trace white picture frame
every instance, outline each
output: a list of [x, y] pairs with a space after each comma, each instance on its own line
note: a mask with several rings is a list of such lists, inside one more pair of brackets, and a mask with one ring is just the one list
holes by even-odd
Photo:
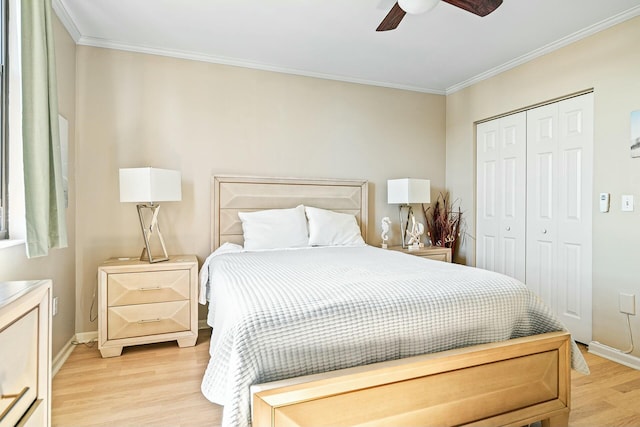
[[630, 148], [631, 158], [640, 157], [640, 110], [631, 112], [631, 129]]

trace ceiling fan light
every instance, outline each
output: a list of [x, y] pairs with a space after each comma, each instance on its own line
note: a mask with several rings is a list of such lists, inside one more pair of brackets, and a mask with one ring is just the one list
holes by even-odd
[[427, 12], [434, 8], [438, 4], [440, 0], [398, 0], [398, 5], [406, 12], [410, 14], [419, 14]]

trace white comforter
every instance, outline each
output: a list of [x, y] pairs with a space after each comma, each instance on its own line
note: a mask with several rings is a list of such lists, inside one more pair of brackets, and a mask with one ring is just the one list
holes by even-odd
[[[238, 247], [227, 246], [207, 260], [201, 272], [201, 295], [210, 295], [208, 322], [213, 328], [210, 350], [211, 358], [202, 383], [202, 392], [210, 401], [224, 405], [222, 427], [250, 425], [250, 385], [477, 344], [491, 342], [564, 329], [544, 304], [521, 283], [509, 277], [483, 270], [416, 257], [372, 247], [341, 247], [238, 253]], [[589, 370], [574, 344], [573, 367], [584, 372]]]

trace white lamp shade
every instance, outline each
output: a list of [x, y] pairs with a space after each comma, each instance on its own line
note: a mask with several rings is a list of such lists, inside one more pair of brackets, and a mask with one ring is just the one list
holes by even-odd
[[430, 180], [405, 178], [406, 179], [398, 179], [388, 180], [388, 204], [402, 204], [425, 203], [430, 203]]
[[120, 202], [148, 202], [177, 201], [181, 201], [181, 175], [180, 171], [171, 170], [148, 167], [140, 168], [123, 168], [119, 169], [120, 195]]
[[418, 14], [425, 13], [434, 8], [438, 4], [440, 0], [398, 0], [398, 6], [406, 12], [410, 14]]

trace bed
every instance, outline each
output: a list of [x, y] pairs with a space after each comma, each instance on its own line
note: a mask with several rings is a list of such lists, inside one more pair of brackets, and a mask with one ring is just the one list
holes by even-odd
[[[209, 302], [208, 324], [212, 327], [211, 358], [202, 382], [202, 393], [213, 402], [224, 405], [222, 426], [300, 425], [523, 425], [542, 419], [544, 425], [567, 425], [570, 405], [570, 368], [589, 371], [578, 349], [544, 304], [522, 284], [505, 276], [478, 269], [415, 257], [366, 245], [361, 237], [368, 235], [368, 182], [357, 180], [324, 180], [217, 176], [212, 179], [212, 253], [202, 266], [200, 303]], [[265, 218], [281, 220], [296, 229], [302, 208], [309, 246], [282, 232], [260, 242]], [[346, 221], [334, 234], [331, 226]]]

